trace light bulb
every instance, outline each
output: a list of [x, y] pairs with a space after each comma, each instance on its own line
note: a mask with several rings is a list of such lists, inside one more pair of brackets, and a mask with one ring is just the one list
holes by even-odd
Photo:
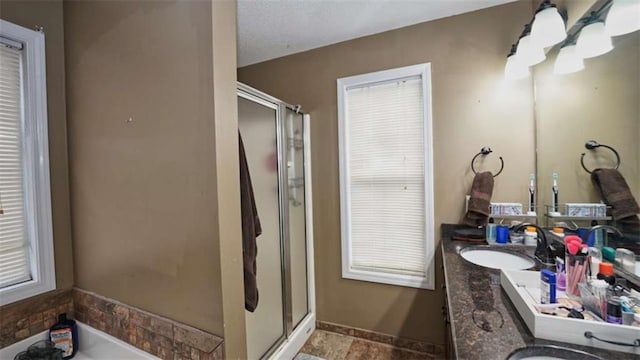
[[605, 29], [610, 36], [616, 36], [626, 34], [635, 31], [640, 30], [640, 0], [614, 0], [606, 18]]
[[519, 58], [518, 58], [516, 54], [510, 54], [507, 58], [505, 69], [505, 78], [513, 80], [522, 79], [528, 77], [530, 74], [529, 67], [521, 62]]
[[554, 66], [554, 74], [566, 74], [576, 72], [584, 69], [584, 64], [583, 59], [579, 56], [577, 52], [576, 45], [568, 45], [561, 48], [556, 59]]
[[563, 20], [556, 7], [552, 5], [547, 5], [549, 6], [537, 12], [534, 19], [531, 32], [532, 41], [540, 47], [549, 47], [562, 41], [567, 37], [564, 20]]
[[543, 48], [536, 44], [532, 42], [531, 35], [526, 35], [519, 40], [516, 55], [519, 58], [520, 62], [527, 66], [532, 66], [537, 64], [545, 60], [546, 56]]
[[609, 35], [605, 33], [604, 24], [603, 22], [598, 21], [585, 26], [581, 31], [577, 43], [577, 50], [579, 55], [584, 58], [589, 58], [601, 55], [608, 52], [613, 49], [612, 41]]

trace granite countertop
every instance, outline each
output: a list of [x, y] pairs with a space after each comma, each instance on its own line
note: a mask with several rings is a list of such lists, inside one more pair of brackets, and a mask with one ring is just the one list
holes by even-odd
[[[500, 284], [500, 270], [489, 269], [475, 265], [463, 259], [458, 253], [462, 248], [478, 244], [451, 240], [450, 235], [458, 225], [442, 224], [442, 247], [447, 299], [454, 348], [459, 359], [506, 359], [511, 352], [519, 348], [534, 345], [554, 345], [581, 350], [608, 359], [638, 359], [637, 355], [534, 338]], [[508, 248], [520, 252], [524, 252], [533, 257], [534, 248], [520, 245], [503, 245]]]

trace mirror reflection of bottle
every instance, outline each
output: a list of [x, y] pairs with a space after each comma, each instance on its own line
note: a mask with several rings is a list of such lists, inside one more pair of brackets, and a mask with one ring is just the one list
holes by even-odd
[[529, 212], [531, 213], [535, 212], [535, 174], [530, 174], [529, 195], [530, 195], [529, 200]]
[[[603, 239], [603, 234], [606, 233], [604, 229], [600, 229], [593, 231], [588, 240], [588, 243], [594, 245], [588, 245], [594, 247], [601, 248], [602, 247], [604, 242]], [[598, 223], [596, 220], [592, 220], [591, 225], [593, 227], [598, 225]]]
[[558, 198], [558, 191], [559, 193], [558, 184], [558, 176], [557, 172], [554, 172], [553, 175], [552, 197], [552, 205], [553, 211], [557, 213], [559, 211]]

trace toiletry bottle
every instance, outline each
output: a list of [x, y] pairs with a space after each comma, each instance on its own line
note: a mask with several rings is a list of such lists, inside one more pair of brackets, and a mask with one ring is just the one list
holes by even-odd
[[541, 272], [541, 304], [549, 304], [556, 303], [556, 274], [548, 269], [542, 269]]
[[603, 280], [605, 281], [610, 285], [614, 285], [616, 281], [615, 275], [613, 267], [613, 264], [604, 262], [599, 263], [599, 271], [597, 275], [597, 279]]
[[529, 193], [529, 205], [528, 214], [531, 215], [535, 213], [535, 174], [531, 173], [533, 174], [530, 174]]
[[603, 259], [607, 260], [611, 262], [615, 262], [615, 249], [605, 246], [601, 248], [601, 250]]
[[488, 223], [486, 227], [486, 235], [485, 233], [487, 244], [492, 244], [496, 242], [496, 230], [497, 224], [494, 223], [494, 220], [491, 216], [488, 221]]
[[564, 291], [566, 290], [566, 272], [564, 259], [559, 258], [561, 257], [556, 257], [556, 264], [557, 286], [557, 290]]
[[58, 322], [50, 328], [49, 333], [50, 340], [54, 343], [56, 347], [63, 350], [63, 359], [72, 359], [78, 350], [78, 336], [77, 325], [75, 321], [67, 318], [66, 313], [59, 314]]
[[[588, 239], [590, 244], [593, 241], [593, 245], [590, 245], [591, 246], [599, 248], [602, 248], [603, 244], [603, 235], [605, 231], [604, 229], [598, 229], [600, 230], [593, 231], [591, 236], [590, 234], [590, 239]], [[591, 226], [593, 227], [598, 225], [598, 223], [595, 219], [591, 222]], [[591, 237], [594, 237], [592, 241]]]
[[537, 233], [536, 228], [532, 226], [527, 226], [524, 233], [525, 235], [524, 240], [524, 244], [528, 246], [536, 246], [537, 244]]
[[592, 279], [596, 279], [599, 271], [599, 266], [602, 261], [602, 254], [599, 248], [593, 247], [589, 247], [590, 270], [590, 276]]
[[622, 324], [622, 311], [620, 301], [618, 298], [615, 297], [607, 301], [607, 317], [606, 321], [609, 323], [618, 324]]
[[553, 212], [558, 213], [559, 211], [559, 206], [558, 202], [559, 198], [558, 177], [558, 175], [555, 171], [553, 174], [552, 199], [552, 206]]

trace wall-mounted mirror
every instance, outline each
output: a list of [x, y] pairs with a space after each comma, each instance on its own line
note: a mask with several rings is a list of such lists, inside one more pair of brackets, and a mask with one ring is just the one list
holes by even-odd
[[[584, 60], [584, 70], [562, 75], [554, 74], [554, 65], [560, 49], [560, 44], [547, 53], [547, 60], [534, 68], [535, 105], [537, 149], [538, 205], [551, 204], [552, 194], [553, 172], [558, 173], [559, 203], [597, 203], [601, 201], [600, 194], [593, 184], [590, 174], [581, 165], [581, 154], [585, 152], [584, 163], [588, 169], [616, 167], [615, 153], [604, 147], [591, 150], [585, 148], [585, 143], [590, 140], [611, 146], [619, 153], [621, 161], [619, 168], [636, 199], [640, 201], [640, 30], [628, 34], [612, 37], [613, 49], [605, 54]], [[640, 233], [632, 233], [627, 239], [629, 247], [640, 255]], [[558, 220], [545, 215], [545, 207], [540, 207], [539, 212], [541, 224], [551, 226]], [[582, 17], [609, 5], [611, 1], [599, 0]], [[574, 34], [583, 26], [578, 21], [567, 33]], [[592, 224], [583, 222], [577, 224], [588, 227]], [[607, 221], [598, 221], [601, 225]]]

